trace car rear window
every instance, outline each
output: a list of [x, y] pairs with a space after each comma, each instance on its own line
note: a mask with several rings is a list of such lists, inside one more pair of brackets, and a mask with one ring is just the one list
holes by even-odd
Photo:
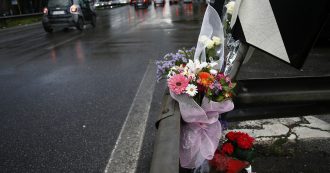
[[71, 0], [48, 0], [48, 7], [60, 7], [67, 6], [72, 4]]

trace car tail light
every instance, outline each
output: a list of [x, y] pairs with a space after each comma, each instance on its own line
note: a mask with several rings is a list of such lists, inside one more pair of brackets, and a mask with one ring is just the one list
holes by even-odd
[[146, 3], [146, 0], [143, 0], [144, 3]]
[[44, 14], [48, 14], [48, 8], [44, 8], [43, 11]]
[[76, 5], [72, 5], [70, 8], [70, 12], [73, 13], [73, 14], [78, 12], [78, 7]]

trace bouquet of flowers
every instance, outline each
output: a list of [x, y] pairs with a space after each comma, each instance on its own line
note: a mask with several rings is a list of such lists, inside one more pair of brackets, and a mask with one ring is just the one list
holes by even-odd
[[195, 48], [179, 50], [177, 53], [172, 53], [165, 55], [163, 59], [157, 62], [157, 72], [158, 80], [163, 78], [167, 79], [167, 85], [169, 89], [171, 97], [179, 103], [180, 111], [183, 122], [181, 126], [180, 143], [180, 163], [183, 168], [196, 168], [201, 166], [205, 160], [211, 160], [218, 146], [221, 135], [222, 128], [218, 119], [221, 114], [232, 110], [234, 105], [231, 99], [234, 94], [235, 83], [233, 83], [228, 75], [231, 71], [228, 67], [232, 65], [232, 61], [225, 61], [224, 54], [224, 32], [221, 20], [214, 7], [208, 6], [205, 13], [196, 49]]
[[254, 148], [253, 146], [254, 138], [253, 138], [246, 133], [230, 131], [226, 135], [226, 140], [221, 147], [220, 150], [216, 150], [214, 157], [209, 163], [213, 172], [234, 173], [238, 173], [249, 166], [253, 159]]
[[201, 62], [198, 60], [192, 60], [193, 58], [194, 48], [188, 50], [180, 50], [175, 54], [167, 54], [162, 61], [157, 61], [158, 68], [157, 72], [159, 80], [166, 76], [168, 84], [168, 87], [173, 94], [179, 95], [184, 94], [191, 97], [200, 105], [203, 97], [207, 97], [209, 100], [219, 102], [223, 101], [227, 99], [231, 99], [234, 93], [233, 90], [236, 84], [231, 82], [231, 79], [218, 70], [214, 68], [218, 63], [213, 62]]
[[[184, 122], [181, 127], [180, 144], [180, 163], [183, 168], [195, 168], [200, 166], [205, 159], [211, 160], [220, 140], [221, 134], [221, 125], [218, 119], [220, 114], [232, 110], [234, 106], [231, 99], [234, 94], [233, 90], [235, 85], [228, 76], [221, 71], [223, 63], [223, 47], [221, 35], [214, 34], [202, 34], [199, 38], [196, 50], [193, 48], [188, 50], [184, 49], [180, 50], [176, 53], [167, 54], [162, 60], [157, 62], [158, 69], [157, 74], [159, 79], [166, 78], [168, 87], [171, 95], [179, 104], [181, 115]], [[214, 13], [219, 18], [214, 8]], [[222, 25], [219, 20], [219, 27]]]

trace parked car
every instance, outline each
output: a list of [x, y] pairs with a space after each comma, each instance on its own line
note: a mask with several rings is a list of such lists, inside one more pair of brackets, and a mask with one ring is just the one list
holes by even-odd
[[151, 0], [136, 0], [136, 1], [135, 5], [134, 3], [135, 9], [140, 8], [148, 8], [151, 3]]
[[94, 7], [91, 0], [49, 0], [43, 10], [44, 14], [42, 20], [43, 27], [46, 32], [52, 32], [55, 27], [63, 27], [61, 28], [75, 27], [79, 30], [83, 30], [85, 24], [91, 24], [94, 28], [96, 25], [96, 14], [94, 10]]
[[155, 7], [159, 5], [162, 6], [166, 5], [165, 4], [165, 0], [154, 0], [154, 5]]

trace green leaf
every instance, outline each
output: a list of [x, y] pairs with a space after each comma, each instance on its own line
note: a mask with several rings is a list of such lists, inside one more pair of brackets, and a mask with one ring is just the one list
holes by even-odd
[[237, 84], [238, 83], [232, 83], [232, 87], [230, 88], [235, 88]]
[[224, 91], [228, 92], [232, 89], [228, 86], [222, 86], [222, 87]]
[[216, 100], [218, 102], [220, 102], [224, 100], [224, 96], [221, 95], [217, 97]]
[[239, 149], [241, 148], [235, 148], [233, 155], [237, 158], [241, 160], [246, 160], [244, 161], [252, 162], [254, 157], [254, 150], [253, 148], [249, 150]]

